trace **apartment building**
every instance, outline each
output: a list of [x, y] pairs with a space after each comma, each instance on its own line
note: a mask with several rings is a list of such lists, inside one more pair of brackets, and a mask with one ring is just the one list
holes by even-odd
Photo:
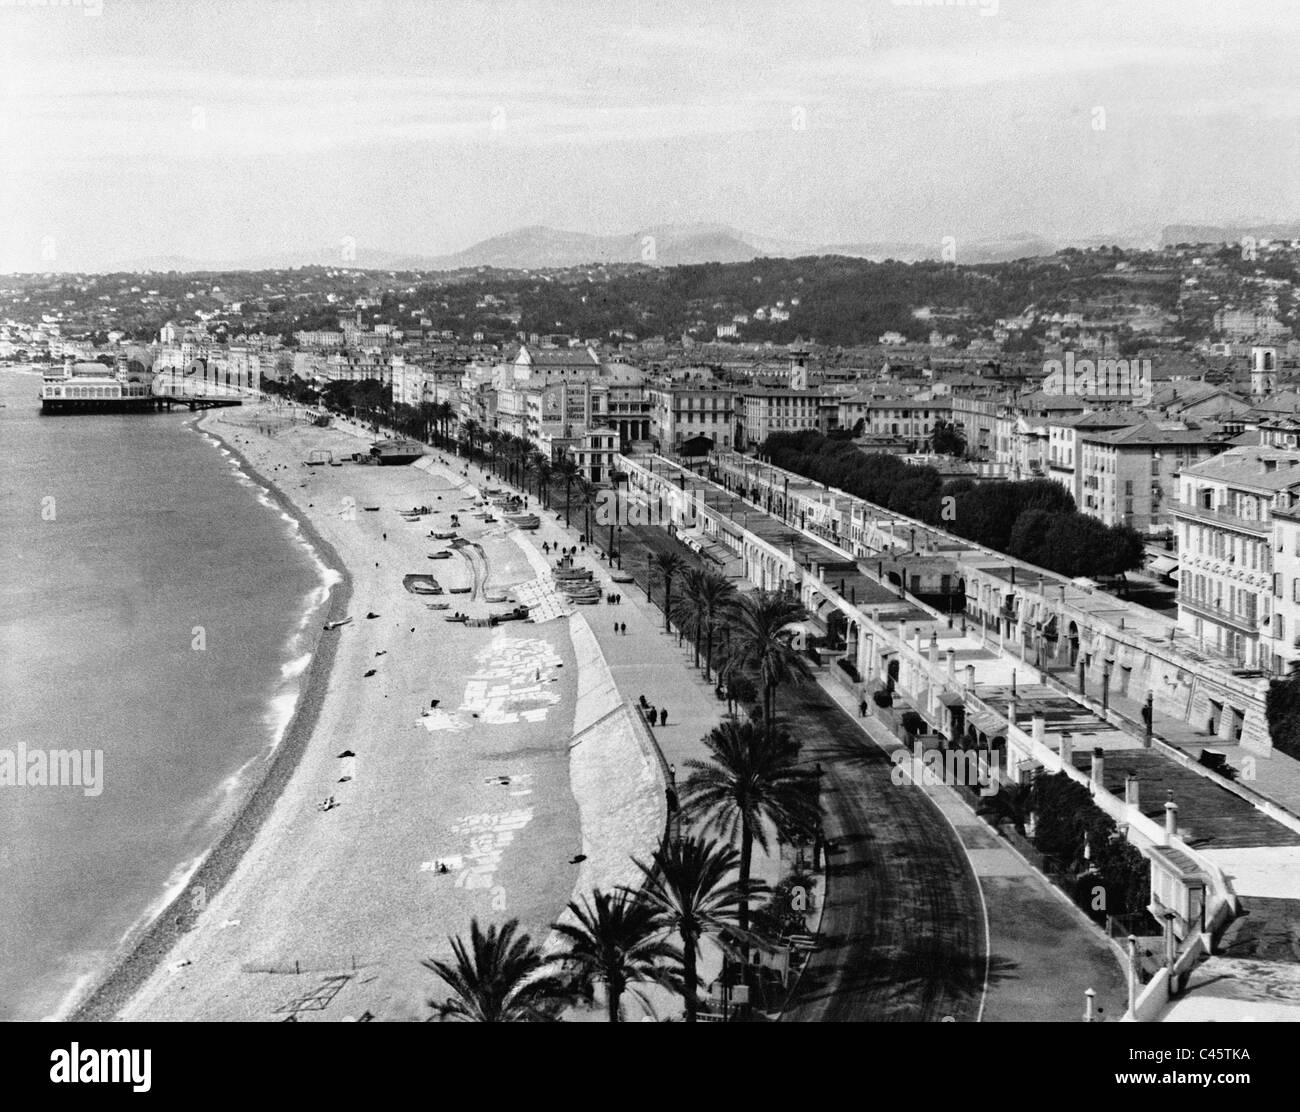
[[619, 438], [616, 431], [608, 429], [599, 429], [584, 434], [567, 449], [584, 477], [593, 484], [602, 484], [610, 481], [619, 451]]
[[695, 386], [653, 386], [646, 389], [650, 437], [658, 441], [662, 451], [675, 453], [685, 441], [706, 436], [718, 447], [731, 448], [737, 394], [733, 390], [705, 385]]
[[821, 430], [822, 398], [815, 390], [766, 387], [741, 388], [736, 397], [735, 408], [736, 429], [735, 438], [737, 448], [761, 443], [774, 432], [794, 432], [804, 430]]
[[951, 419], [966, 441], [968, 455], [985, 458], [994, 456], [998, 409], [1000, 404], [996, 399], [954, 393], [951, 399]]
[[884, 398], [872, 402], [868, 411], [867, 431], [873, 434], [899, 436], [917, 448], [928, 442], [937, 421], [951, 422], [952, 418], [952, 397], [944, 396], [922, 398]]
[[1275, 546], [1273, 510], [1291, 510], [1300, 494], [1300, 452], [1266, 447], [1235, 448], [1184, 470], [1179, 477], [1180, 497], [1168, 505], [1177, 530], [1180, 560], [1178, 622], [1204, 648], [1224, 655], [1242, 669], [1272, 671], [1275, 665], [1277, 638], [1270, 636], [1276, 590], [1274, 560]]
[[1289, 674], [1300, 661], [1300, 501], [1291, 496], [1273, 507], [1273, 583], [1273, 616], [1261, 646], [1261, 654], [1267, 653], [1271, 657], [1269, 671], [1280, 676]]
[[1222, 452], [1228, 445], [1211, 433], [1172, 422], [1159, 424], [1147, 421], [1137, 425], [1077, 433], [1079, 441], [1078, 491], [1075, 496], [1078, 510], [1109, 525], [1127, 525], [1146, 535], [1161, 535], [1173, 529], [1173, 519], [1168, 508], [1177, 491], [1177, 482], [1180, 472]]
[[1088, 412], [1058, 416], [1047, 421], [1048, 440], [1047, 444], [1046, 475], [1066, 488], [1075, 497], [1076, 505], [1082, 508], [1083, 495], [1080, 436], [1084, 434], [1113, 430], [1144, 423], [1145, 419], [1141, 414], [1130, 410]]

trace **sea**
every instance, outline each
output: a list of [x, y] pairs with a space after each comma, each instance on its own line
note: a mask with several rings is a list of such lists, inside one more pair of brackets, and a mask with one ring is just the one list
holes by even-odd
[[292, 717], [311, 642], [336, 576], [299, 534], [297, 524], [189, 412], [41, 417], [39, 370], [0, 367], [0, 846], [0, 1021], [54, 1019], [101, 976], [128, 940], [178, 893], [262, 772]]

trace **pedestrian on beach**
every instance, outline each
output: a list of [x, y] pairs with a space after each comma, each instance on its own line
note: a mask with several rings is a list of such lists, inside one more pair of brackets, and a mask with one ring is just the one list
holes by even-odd
[[866, 717], [868, 708], [868, 704], [865, 698], [860, 700], [859, 709], [860, 717]]
[[627, 633], [626, 624], [622, 622], [621, 628], [621, 632], [624, 636]]
[[668, 714], [666, 708], [660, 708], [660, 723], [661, 727], [666, 725]]

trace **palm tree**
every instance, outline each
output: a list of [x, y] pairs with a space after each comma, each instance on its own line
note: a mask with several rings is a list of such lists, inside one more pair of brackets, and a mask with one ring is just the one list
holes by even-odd
[[606, 986], [608, 1022], [619, 1022], [622, 995], [628, 991], [644, 1002], [644, 998], [634, 986], [640, 983], [653, 982], [674, 988], [678, 982], [669, 963], [681, 964], [683, 955], [664, 938], [664, 914], [651, 903], [642, 901], [624, 888], [612, 893], [597, 888], [579, 903], [571, 900], [567, 907], [576, 922], [555, 922], [552, 927], [567, 940], [568, 946], [561, 961], [586, 981], [599, 981]]
[[670, 632], [671, 595], [673, 580], [681, 572], [689, 566], [676, 554], [671, 552], [655, 553], [652, 562], [653, 572], [663, 580], [664, 590], [664, 632]]
[[584, 530], [583, 535], [585, 543], [592, 544], [590, 520], [590, 511], [596, 488], [585, 476], [579, 474], [574, 484], [577, 488], [580, 502], [584, 511]]
[[786, 731], [760, 728], [752, 722], [737, 723], [731, 720], [714, 728], [704, 740], [712, 758], [707, 761], [689, 760], [686, 767], [693, 769], [683, 788], [686, 806], [703, 817], [706, 825], [732, 840], [740, 834], [739, 881], [743, 888], [737, 924], [742, 931], [749, 931], [748, 892], [755, 841], [765, 852], [769, 851], [768, 823], [785, 839], [814, 832], [818, 819], [817, 773], [798, 767], [799, 747]]
[[570, 510], [572, 485], [579, 476], [579, 469], [575, 461], [565, 454], [556, 465], [555, 469], [565, 483], [565, 519], [566, 527], [570, 526]]
[[493, 473], [497, 473], [497, 454], [504, 441], [505, 435], [498, 430], [490, 430], [487, 435], [488, 440], [491, 448], [491, 469]]
[[518, 455], [518, 462], [519, 486], [524, 493], [528, 494], [528, 479], [535, 466], [532, 452], [527, 441], [521, 441], [522, 446]]
[[732, 654], [737, 665], [748, 667], [755, 673], [763, 691], [764, 720], [770, 724], [774, 721], [777, 689], [781, 683], [791, 679], [801, 680], [810, 677], [811, 671], [792, 643], [795, 632], [791, 627], [808, 616], [803, 606], [783, 596], [768, 592], [757, 592], [739, 598], [729, 612], [734, 640]]
[[455, 415], [455, 410], [449, 402], [437, 402], [434, 407], [434, 417], [440, 428], [440, 442], [445, 446], [448, 439], [449, 424]]
[[701, 641], [704, 633], [704, 616], [700, 601], [704, 571], [697, 568], [686, 568], [682, 578], [682, 594], [675, 604], [673, 611], [673, 619], [677, 624], [679, 629], [691, 638], [693, 644], [695, 665], [698, 669], [700, 662]]
[[543, 508], [549, 508], [549, 497], [551, 477], [554, 469], [546, 455], [540, 451], [535, 453], [534, 465], [538, 480], [538, 498]]
[[462, 423], [462, 430], [466, 436], [469, 447], [469, 454], [472, 457], [477, 449], [479, 441], [483, 432], [482, 427], [475, 419], [471, 418]]
[[507, 483], [512, 481], [513, 472], [512, 461], [517, 440], [514, 434], [502, 432], [498, 449], [502, 457], [502, 475]]
[[565, 999], [565, 984], [526, 934], [518, 934], [518, 920], [512, 919], [499, 928], [491, 924], [484, 933], [476, 917], [472, 921], [469, 947], [460, 936], [450, 940], [454, 958], [452, 963], [430, 958], [420, 963], [440, 977], [453, 991], [452, 997], [440, 1003], [430, 1000], [429, 1006], [436, 1009], [441, 1019], [471, 1022], [533, 1022], [551, 1020]]
[[709, 670], [713, 659], [714, 639], [715, 631], [721, 619], [733, 607], [738, 596], [735, 585], [722, 573], [714, 571], [707, 571], [701, 588], [700, 601], [705, 615], [706, 637], [705, 660], [705, 678], [710, 679]]
[[739, 868], [740, 856], [734, 847], [697, 837], [674, 841], [654, 854], [651, 866], [633, 859], [647, 879], [637, 895], [662, 913], [666, 929], [677, 933], [682, 941], [683, 989], [687, 1022], [695, 1022], [698, 1009], [698, 961], [701, 942], [710, 936], [730, 956], [735, 956], [734, 943], [738, 936], [740, 909], [744, 898], [766, 895], [766, 886], [759, 882], [747, 890], [731, 876]]

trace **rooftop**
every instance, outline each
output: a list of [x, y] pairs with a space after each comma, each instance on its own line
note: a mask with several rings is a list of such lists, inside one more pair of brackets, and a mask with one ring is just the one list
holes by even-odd
[[1258, 446], [1233, 449], [1183, 470], [1182, 474], [1190, 477], [1222, 482], [1261, 490], [1278, 491], [1300, 486], [1300, 455], [1294, 450]]

